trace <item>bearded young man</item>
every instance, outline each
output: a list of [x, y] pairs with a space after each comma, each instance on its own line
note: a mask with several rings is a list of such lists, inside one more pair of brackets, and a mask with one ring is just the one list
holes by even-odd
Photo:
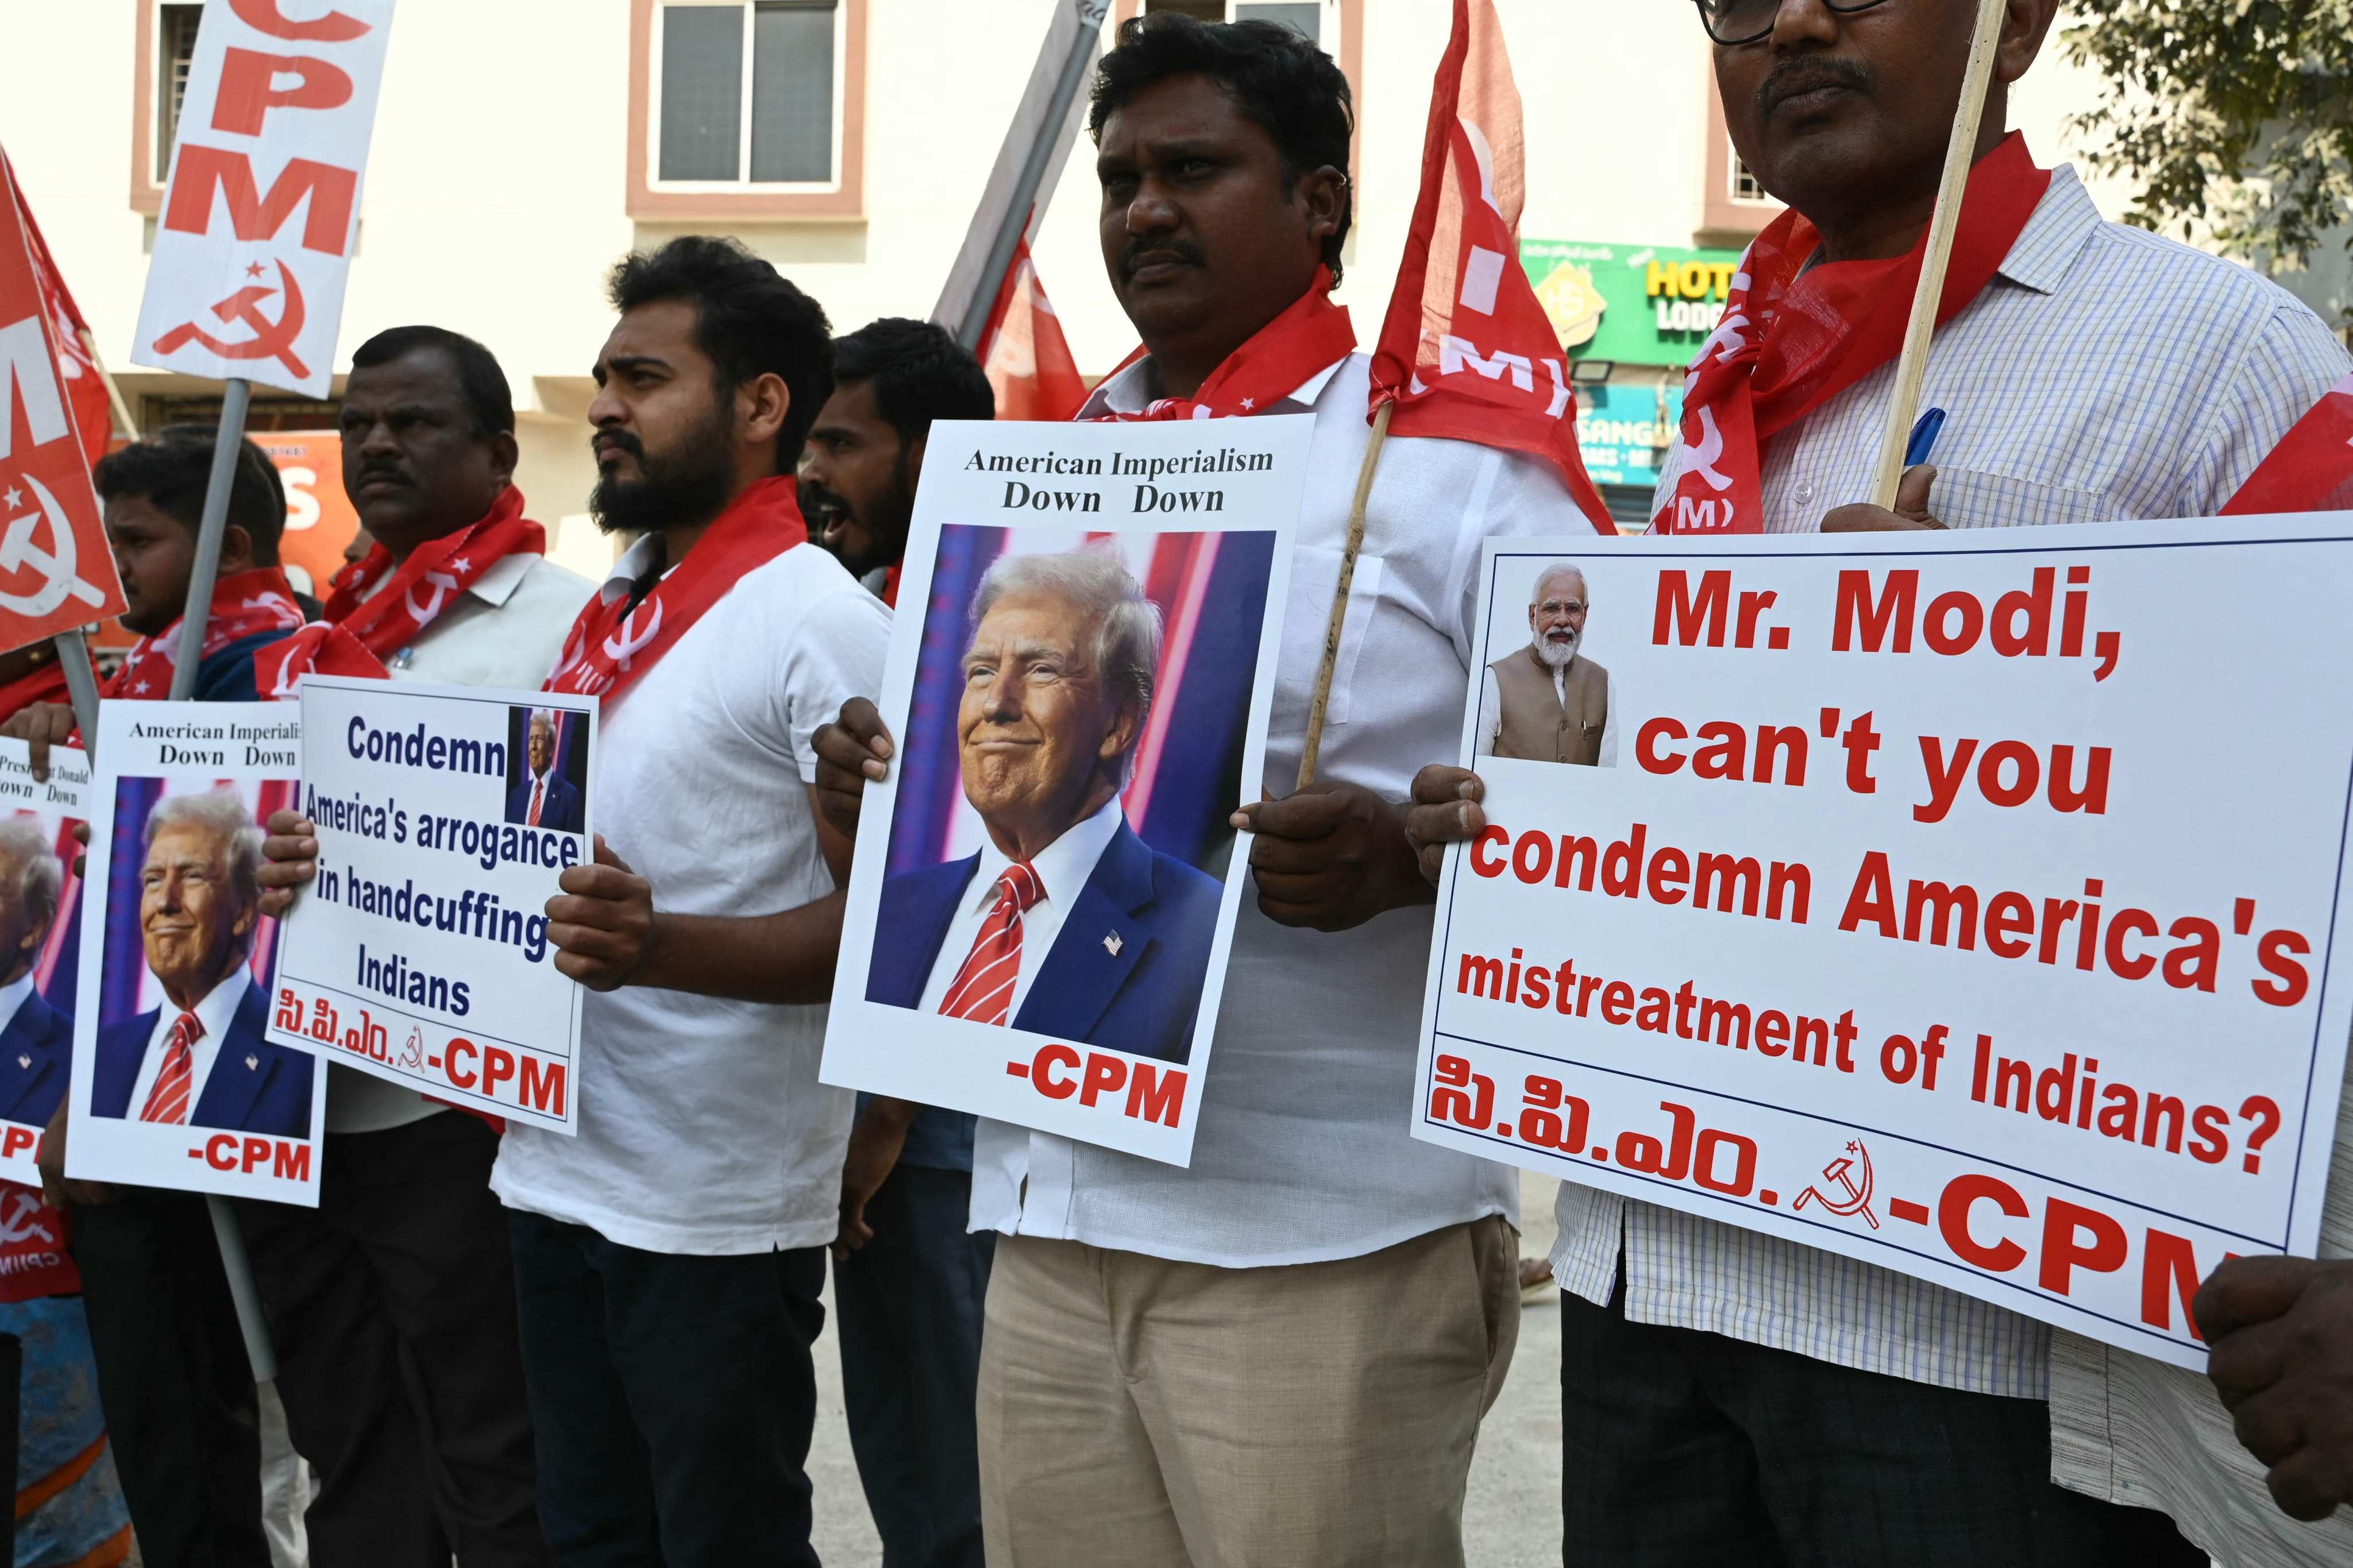
[[[1863, 504], [1972, 31], [1974, 5], [1960, 0], [1698, 0], [1734, 145], [1767, 189], [1793, 208], [1757, 237], [1720, 328], [1694, 363], [1683, 433], [1657, 489], [1661, 529], [1717, 528], [1766, 532], [2020, 524], [2211, 515], [2347, 366], [2347, 354], [2305, 307], [2245, 269], [2101, 218], [2070, 170], [2042, 170], [2005, 122], [2008, 90], [2039, 53], [2059, 0], [2009, 0], [1922, 401], [1950, 411], [1936, 466], [1906, 474], [1895, 511]], [[2182, 1462], [2180, 1417], [2133, 1398], [2139, 1357], [2084, 1342], [1982, 1300], [1778, 1238], [1565, 1184], [1553, 1266], [1564, 1288], [1564, 1525], [1568, 1560], [1641, 1563], [2202, 1564], [2153, 1503], [2231, 1562], [2295, 1562], [2293, 1553], [2248, 1557], [2253, 1540], [2191, 1500], [2221, 1470]], [[1483, 828], [1475, 777], [1433, 766], [1417, 779], [1413, 832], [1430, 850]]]
[[[1336, 65], [1293, 32], [1268, 23], [1210, 25], [1164, 12], [1124, 25], [1093, 86], [1103, 250], [1113, 289], [1144, 342], [1143, 353], [1097, 388], [1082, 418], [1165, 418], [1307, 411], [1316, 421], [1272, 705], [1262, 800], [1246, 810], [1256, 891], [1237, 929], [1189, 1169], [984, 1121], [977, 1137], [972, 1223], [998, 1232], [980, 1386], [982, 1480], [990, 1562], [999, 1568], [1178, 1567], [1192, 1563], [1459, 1565], [1463, 1491], [1478, 1424], [1508, 1367], [1518, 1323], [1513, 1171], [1410, 1139], [1405, 1131], [1433, 893], [1417, 873], [1401, 808], [1415, 765], [1453, 745], [1471, 679], [1479, 541], [1487, 535], [1567, 532], [1588, 526], [1552, 469], [1529, 458], [1451, 440], [1391, 439], [1374, 486], [1315, 786], [1285, 798], [1297, 770], [1366, 428], [1368, 371], [1345, 312], [1330, 300], [1349, 219], [1349, 89]], [[828, 807], [849, 816], [861, 779], [884, 773], [890, 747], [864, 707], [823, 737]]]

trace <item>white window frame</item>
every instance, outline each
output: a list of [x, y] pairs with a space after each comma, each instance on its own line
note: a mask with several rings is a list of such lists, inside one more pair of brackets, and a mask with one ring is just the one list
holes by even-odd
[[[645, 188], [652, 194], [793, 195], [838, 193], [842, 187], [845, 108], [847, 100], [846, 58], [849, 0], [836, 0], [834, 7], [829, 177], [822, 181], [754, 181], [751, 179], [754, 56], [754, 29], [757, 0], [655, 0], [648, 46]], [[732, 181], [687, 181], [661, 179], [662, 100], [664, 79], [667, 11], [674, 6], [709, 6], [733, 4], [743, 14], [738, 158], [739, 178]]]
[[167, 183], [173, 135], [178, 128], [179, 113], [170, 113], [167, 128], [167, 95], [163, 76], [169, 64], [166, 11], [175, 3], [186, 4], [188, 0], [153, 0], [149, 36], [152, 42], [152, 68], [142, 90], [149, 95], [149, 135], [144, 165], [153, 184], [160, 189]]

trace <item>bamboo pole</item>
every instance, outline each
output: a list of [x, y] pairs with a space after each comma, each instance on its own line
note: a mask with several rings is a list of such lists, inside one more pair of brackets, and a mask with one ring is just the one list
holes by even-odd
[[1979, 0], [1977, 19], [1936, 203], [1873, 481], [1870, 499], [1876, 507], [1894, 509], [1910, 432], [1915, 420], [1929, 348], [1992, 73], [2007, 0]]
[[1364, 538], [1369, 493], [1389, 426], [1395, 403], [1384, 402], [1374, 417], [1369, 442], [1362, 462], [1349, 515], [1347, 534], [1320, 666], [1308, 714], [1297, 787], [1303, 789], [1314, 783], [1320, 753], [1320, 743], [1352, 589], [1354, 573]]

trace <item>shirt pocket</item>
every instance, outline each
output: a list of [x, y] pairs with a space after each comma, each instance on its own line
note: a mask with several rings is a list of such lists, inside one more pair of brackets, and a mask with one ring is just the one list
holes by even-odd
[[[1276, 732], [1303, 733], [1321, 664], [1343, 556], [1338, 551], [1300, 546], [1293, 551], [1290, 609], [1285, 620], [1271, 723]], [[1377, 606], [1385, 573], [1384, 559], [1362, 552], [1356, 558], [1325, 717], [1326, 727], [1344, 726], [1351, 721], [1354, 677]]]
[[2113, 520], [2130, 514], [2122, 505], [2098, 491], [2045, 484], [1984, 471], [1939, 466], [1927, 510], [1950, 529], [2035, 526]]

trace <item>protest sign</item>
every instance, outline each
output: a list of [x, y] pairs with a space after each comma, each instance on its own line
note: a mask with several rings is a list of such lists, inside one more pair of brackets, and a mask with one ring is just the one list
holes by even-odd
[[78, 1178], [250, 1196], [314, 1206], [324, 1094], [318, 1058], [265, 1038], [279, 922], [260, 914], [256, 879], [267, 817], [294, 804], [301, 731], [297, 713], [283, 704], [172, 704], [108, 700], [100, 710], [76, 1013], [67, 1174]]
[[44, 289], [29, 223], [16, 205], [16, 188], [12, 175], [0, 183], [0, 650], [13, 649], [121, 611], [125, 602], [103, 528], [76, 416], [76, 398], [66, 376], [51, 291]]
[[33, 779], [26, 741], [0, 738], [0, 1178], [38, 1186], [36, 1161], [39, 1138], [64, 1095], [70, 1068], [75, 993], [74, 952], [80, 885], [72, 867], [81, 849], [74, 832], [86, 819], [90, 764], [79, 749], [51, 748], [47, 781]]
[[567, 1133], [576, 1130], [581, 986], [554, 969], [544, 910], [564, 868], [592, 859], [589, 773], [597, 716], [595, 699], [313, 675], [302, 677], [302, 813], [317, 826], [319, 873], [288, 917], [268, 1037], [456, 1103]]
[[329, 395], [349, 262], [359, 222], [359, 199], [393, 8], [392, 0], [338, 0], [334, 9], [298, 18], [285, 15], [279, 0], [209, 0], [205, 7], [178, 113], [168, 187], [153, 234], [153, 254], [132, 357], [135, 363], [215, 379], [242, 378], [321, 399]]
[[1229, 818], [1261, 776], [1273, 669], [1312, 421], [1305, 416], [1093, 425], [942, 422], [931, 430], [880, 707], [899, 744], [890, 780], [866, 791], [821, 1074], [822, 1080], [965, 1110], [1175, 1163], [1186, 1163], [1245, 868]]
[[1416, 1136], [1880, 1264], [2186, 1367], [2204, 1363], [2187, 1302], [2226, 1255], [2313, 1251], [2337, 1110], [2353, 988], [2327, 984], [2353, 925], [2343, 920], [2353, 695], [2335, 676], [2353, 651], [2341, 598], [2353, 566], [2353, 515], [1753, 540], [1491, 542], [1484, 564], [1484, 675], [1466, 715], [1462, 756], [1485, 780], [1485, 832], [1448, 859], [1428, 988]]

